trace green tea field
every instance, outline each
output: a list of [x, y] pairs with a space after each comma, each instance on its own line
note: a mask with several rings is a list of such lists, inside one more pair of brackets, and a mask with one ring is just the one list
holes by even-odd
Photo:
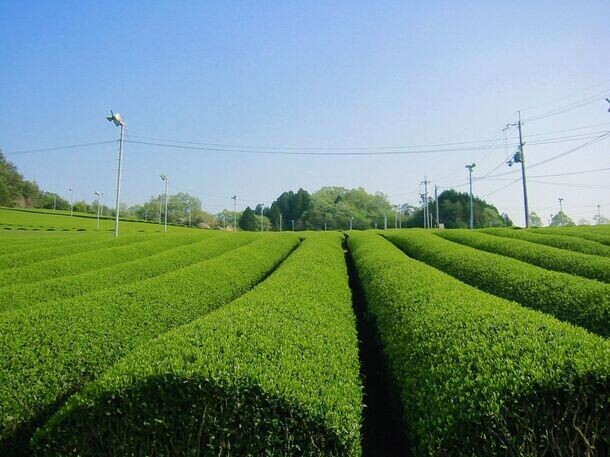
[[0, 455], [77, 456], [548, 456], [608, 456], [610, 444], [610, 226], [527, 229], [436, 230], [402, 229], [336, 232], [229, 232], [170, 226], [166, 234], [160, 224], [122, 221], [120, 236], [114, 237], [112, 220], [103, 219], [97, 231], [95, 218], [68, 214], [0, 209]]

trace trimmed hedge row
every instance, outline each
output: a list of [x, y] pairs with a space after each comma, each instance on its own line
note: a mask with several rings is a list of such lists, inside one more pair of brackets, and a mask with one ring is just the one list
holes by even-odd
[[60, 302], [48, 303], [0, 314], [0, 455], [11, 455], [26, 446], [35, 427], [58, 407], [59, 402], [99, 375], [136, 346], [177, 326], [185, 324], [218, 307], [231, 301], [259, 282], [298, 245], [298, 238], [294, 234], [286, 233], [272, 237], [264, 236], [252, 243], [206, 261], [127, 286], [106, 290]]
[[610, 256], [610, 248], [599, 243], [574, 237], [552, 234], [547, 234], [536, 231], [528, 231], [520, 229], [491, 228], [493, 229], [480, 229], [476, 231], [487, 233], [496, 236], [514, 238], [554, 247], [581, 253], [602, 256]]
[[443, 230], [435, 233], [445, 239], [477, 249], [510, 257], [547, 269], [571, 274], [608, 283], [610, 282], [610, 258], [571, 252], [522, 240], [496, 237], [484, 233], [467, 230]]
[[399, 393], [406, 424], [417, 456], [542, 455], [552, 449], [555, 455], [601, 455], [610, 444], [608, 406], [610, 387], [610, 344], [607, 340], [543, 314], [475, 289], [438, 270], [404, 255], [401, 251], [378, 235], [350, 232], [348, 243], [368, 305], [368, 312], [376, 326], [391, 377]]
[[15, 252], [0, 256], [0, 270], [4, 269], [22, 267], [37, 262], [79, 253], [85, 251], [91, 251], [116, 246], [120, 246], [135, 243], [139, 243], [150, 239], [148, 236], [139, 234], [129, 234], [116, 238], [103, 237], [95, 236], [85, 241], [79, 240], [70, 241], [64, 244], [55, 244], [51, 246], [24, 251]]
[[33, 232], [16, 232], [15, 236], [8, 239], [3, 231], [2, 233], [0, 248], [0, 256], [10, 255], [57, 246], [64, 246], [78, 243], [86, 241], [101, 240], [106, 240], [110, 239], [109, 235], [96, 233], [95, 234], [81, 233], [67, 235], [64, 233], [58, 233], [54, 237], [41, 236], [44, 234], [33, 231], [34, 235], [28, 236], [17, 236], [29, 234]]
[[351, 307], [351, 297], [340, 234], [329, 235], [309, 236], [275, 273], [252, 291], [226, 306], [188, 325], [178, 328], [139, 348], [74, 397], [47, 423], [34, 440], [41, 455], [281, 455], [360, 456], [360, 428], [362, 401], [355, 320]]
[[[0, 288], [0, 312], [22, 308], [48, 302], [65, 300], [77, 295], [83, 295], [101, 290], [108, 291], [113, 288], [121, 287], [185, 267], [212, 258], [253, 241], [256, 237], [251, 233], [240, 233], [236, 236], [232, 235], [220, 235], [204, 240], [190, 244], [179, 246], [174, 239], [175, 247], [150, 256], [79, 274], [62, 277], [29, 284], [18, 284], [14, 286]], [[178, 234], [178, 239], [185, 236]]]
[[564, 273], [549, 271], [542, 268], [500, 255], [481, 251], [446, 240], [422, 230], [404, 230], [400, 231], [388, 231], [384, 235], [408, 255], [444, 271], [466, 283], [493, 294], [552, 315], [564, 321], [573, 323], [603, 336], [610, 336], [610, 285]]
[[592, 231], [589, 231], [580, 227], [545, 227], [547, 228], [539, 229], [543, 232], [554, 234], [576, 237], [583, 239], [600, 243], [610, 247], [610, 237], [600, 233], [596, 233]]
[[[208, 239], [216, 234], [209, 232], [204, 234], [169, 234], [159, 237], [154, 235], [146, 241], [120, 246], [104, 248], [91, 252], [87, 251], [80, 253], [39, 262], [18, 268], [14, 268], [0, 271], [0, 286], [21, 284], [23, 288], [38, 281], [43, 281], [75, 274], [79, 274], [112, 266], [160, 253], [166, 250]], [[4, 289], [0, 289], [0, 300]], [[47, 284], [53, 284], [52, 280]]]

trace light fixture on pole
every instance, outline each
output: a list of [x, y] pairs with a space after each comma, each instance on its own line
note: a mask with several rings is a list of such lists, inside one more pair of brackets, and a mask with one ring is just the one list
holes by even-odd
[[167, 232], [167, 222], [168, 202], [168, 179], [166, 175], [162, 174], [160, 175], [161, 179], [165, 182], [165, 201], [164, 222], [164, 232]]
[[118, 236], [119, 230], [119, 222], [120, 200], [120, 187], [121, 181], [122, 159], [123, 142], [124, 134], [125, 123], [120, 114], [119, 113], [115, 113], [111, 110], [111, 115], [106, 118], [109, 122], [113, 122], [115, 126], [120, 127], [119, 148], [118, 166], [117, 173], [116, 201], [115, 210], [115, 237]]
[[99, 231], [100, 210], [100, 193], [96, 191], [94, 194], [97, 198], [97, 214], [96, 229]]
[[470, 229], [473, 229], [474, 225], [473, 199], [472, 186], [472, 169], [476, 167], [475, 163], [470, 164], [472, 165], [467, 165], [464, 167], [469, 169], [469, 179], [470, 207]]
[[563, 220], [563, 211], [562, 206], [563, 198], [559, 197], [561, 198], [558, 198], [560, 207], [560, 211], [559, 216], [560, 214], [560, 226], [564, 227], [562, 226], [564, 225]]
[[235, 194], [234, 196], [230, 198], [234, 200], [234, 226], [233, 228], [236, 233], [237, 229], [237, 228], [236, 203], [237, 196]]
[[69, 189], [71, 195], [70, 200], [70, 216], [73, 216], [73, 205], [74, 201], [73, 196], [73, 189], [71, 186]]

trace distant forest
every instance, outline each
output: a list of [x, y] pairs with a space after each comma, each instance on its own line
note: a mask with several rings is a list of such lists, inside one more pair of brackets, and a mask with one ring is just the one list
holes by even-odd
[[[357, 229], [383, 228], [387, 222], [387, 228], [400, 227], [424, 227], [424, 209], [407, 204], [392, 205], [384, 193], [368, 193], [363, 188], [349, 189], [341, 187], [324, 187], [311, 194], [304, 189], [284, 192], [269, 206], [248, 207], [236, 214], [226, 209], [215, 215], [203, 211], [200, 198], [183, 193], [168, 196], [168, 223], [190, 225], [206, 228], [233, 230], [233, 221], [237, 219], [238, 229], [251, 231], [270, 230], [344, 230], [350, 227]], [[34, 181], [25, 180], [14, 165], [0, 151], [0, 206], [11, 207], [70, 210], [71, 202], [54, 193], [42, 191]], [[447, 228], [464, 228], [469, 226], [470, 212], [469, 194], [446, 189], [438, 198], [440, 223]], [[141, 205], [121, 206], [121, 217], [160, 222], [164, 219], [165, 204], [163, 194], [151, 197]], [[512, 225], [512, 221], [505, 214], [501, 215], [494, 206], [478, 198], [474, 198], [474, 217], [475, 227], [482, 227]], [[89, 202], [79, 200], [71, 203], [74, 212], [97, 213], [97, 199]], [[431, 198], [428, 203], [432, 226], [436, 226], [436, 202]], [[115, 209], [102, 205], [100, 214], [112, 217]]]

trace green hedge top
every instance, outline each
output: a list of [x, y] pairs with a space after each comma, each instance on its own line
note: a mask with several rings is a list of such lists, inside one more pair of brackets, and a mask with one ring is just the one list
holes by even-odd
[[194, 236], [189, 234], [147, 235], [140, 235], [142, 241], [121, 245], [107, 247], [92, 251], [84, 250], [78, 253], [54, 258], [20, 267], [0, 271], [0, 286], [32, 284], [39, 281], [54, 279], [62, 276], [79, 274], [93, 270], [137, 259], [183, 245], [190, 244], [207, 239], [211, 236], [214, 236], [214, 232], [204, 232], [206, 236]]
[[436, 232], [439, 237], [481, 250], [514, 258], [546, 269], [563, 272], [608, 283], [610, 282], [610, 258], [568, 251], [523, 240], [497, 237], [476, 231], [468, 230], [444, 230]]
[[56, 302], [0, 313], [0, 455], [8, 455], [16, 447], [23, 447], [31, 435], [32, 427], [55, 409], [56, 403], [96, 377], [134, 347], [177, 326], [185, 324], [218, 307], [233, 300], [259, 282], [298, 245], [298, 238], [292, 234], [282, 234], [271, 237], [263, 237], [249, 244], [227, 252], [232, 241], [248, 235], [234, 234], [227, 238], [228, 246], [208, 244], [211, 254], [217, 257], [143, 281], [70, 299], [64, 302]]
[[[157, 246], [129, 245], [130, 250], [121, 250], [119, 257], [127, 261], [102, 268], [104, 264], [116, 261], [117, 253], [104, 251], [91, 253], [83, 259], [80, 255], [78, 260], [64, 259], [70, 266], [65, 268], [73, 268], [81, 265], [85, 272], [26, 284], [18, 284], [0, 288], [0, 312], [6, 311], [58, 300], [66, 300], [77, 295], [83, 295], [104, 289], [118, 288], [206, 260], [221, 253], [248, 243], [255, 239], [252, 233], [232, 237], [225, 235], [214, 236], [198, 242], [188, 236], [182, 235], [156, 240]], [[36, 268], [27, 272], [19, 270], [25, 275], [32, 270], [34, 277], [42, 270]], [[85, 271], [95, 263], [100, 267], [90, 271]], [[64, 267], [54, 262], [53, 267], [60, 269]], [[133, 260], [129, 261], [129, 256], [136, 256]], [[147, 252], [154, 254], [146, 256]]]
[[[586, 450], [608, 446], [608, 394], [610, 390], [610, 342], [579, 328], [475, 289], [425, 264], [410, 258], [380, 236], [354, 233], [349, 235], [348, 242], [368, 304], [368, 311], [376, 324], [385, 356], [393, 379], [399, 391], [408, 428], [419, 455], [541, 455], [550, 448], [558, 455], [587, 455]], [[585, 442], [576, 427], [585, 434]]]
[[489, 229], [481, 229], [476, 231], [487, 233], [496, 236], [520, 239], [536, 243], [571, 251], [594, 255], [610, 257], [610, 247], [604, 245], [596, 242], [562, 234], [556, 234], [540, 230], [504, 229], [506, 228], [493, 228]]
[[493, 294], [550, 314], [564, 321], [572, 323], [604, 336], [610, 336], [610, 285], [564, 273], [551, 271], [504, 256], [481, 251], [446, 240], [424, 230], [388, 231], [385, 236], [410, 256], [442, 270], [466, 283]]
[[356, 456], [360, 454], [361, 393], [355, 322], [340, 235], [310, 235], [276, 272], [252, 291], [230, 304], [186, 326], [180, 327], [138, 349], [69, 401], [38, 435], [38, 448], [41, 454], [70, 455], [75, 448], [80, 455], [200, 455], [278, 455]]

